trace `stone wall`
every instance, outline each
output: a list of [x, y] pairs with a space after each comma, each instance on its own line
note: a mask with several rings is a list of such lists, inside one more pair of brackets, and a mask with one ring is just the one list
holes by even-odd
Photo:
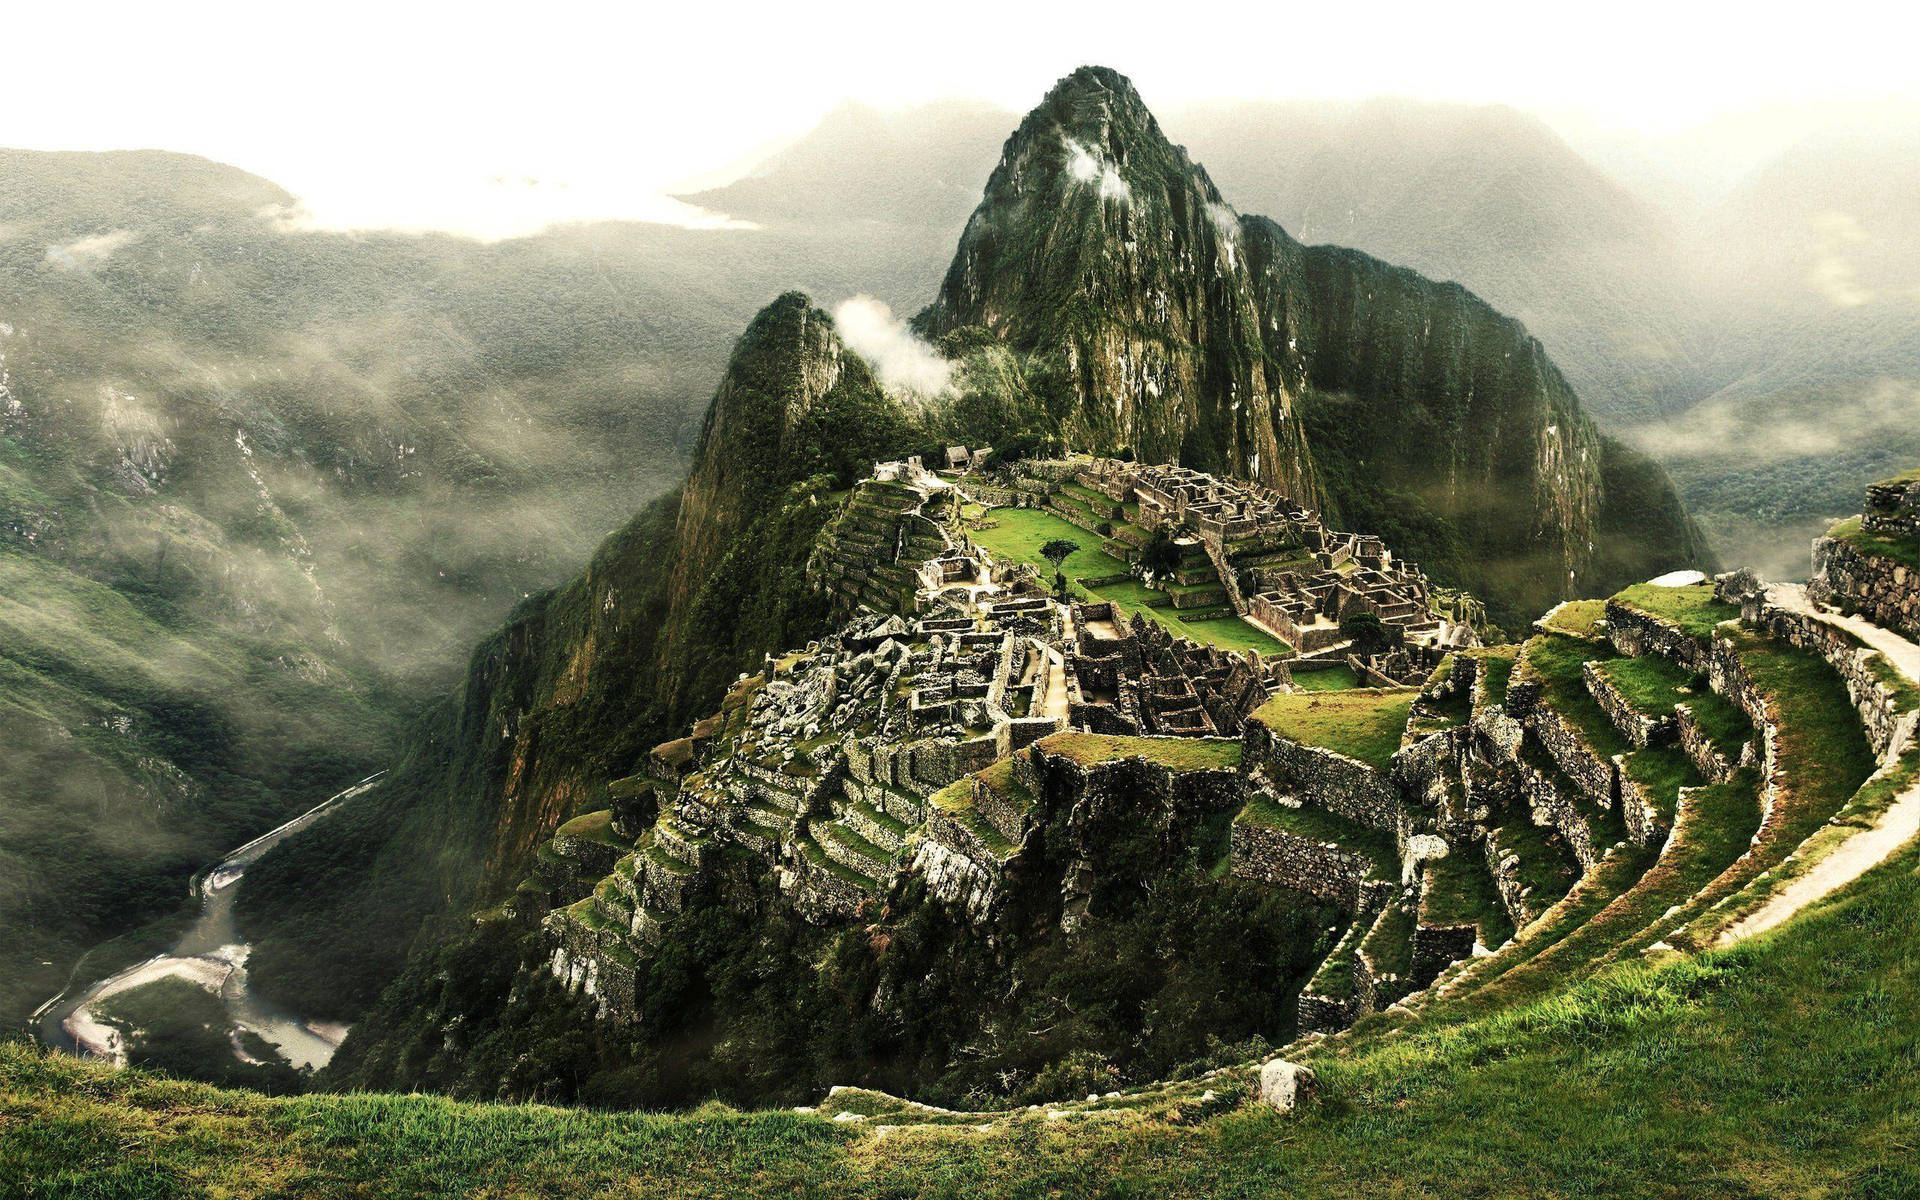
[[1680, 747], [1703, 777], [1714, 783], [1726, 782], [1751, 756], [1750, 743], [1739, 759], [1730, 759], [1715, 748], [1702, 731], [1691, 709], [1684, 704], [1676, 708], [1676, 729]]
[[1794, 646], [1818, 655], [1841, 677], [1865, 727], [1870, 745], [1877, 754], [1885, 754], [1908, 715], [1901, 708], [1894, 692], [1875, 670], [1872, 662], [1879, 654], [1848, 632], [1807, 613], [1787, 610], [1769, 604], [1761, 606], [1758, 623], [1771, 635]]
[[1694, 637], [1649, 615], [1610, 599], [1605, 608], [1608, 638], [1618, 652], [1631, 657], [1656, 654], [1690, 670], [1700, 671], [1705, 669], [1708, 650]]
[[[1366, 898], [1376, 887], [1363, 887], [1363, 881], [1373, 866], [1369, 858], [1330, 842], [1323, 843], [1282, 831], [1240, 821], [1232, 826], [1230, 859], [1232, 876], [1239, 879], [1288, 887], [1333, 901], [1355, 912], [1366, 909]], [[1391, 888], [1391, 882], [1374, 880], [1368, 883]]]
[[1589, 826], [1575, 806], [1573, 797], [1566, 795], [1553, 778], [1535, 768], [1531, 763], [1522, 761], [1518, 764], [1519, 780], [1535, 824], [1549, 826], [1560, 834], [1583, 873], [1592, 870], [1609, 847], [1596, 845]]
[[1813, 599], [1857, 612], [1869, 620], [1910, 637], [1920, 638], [1920, 571], [1885, 557], [1868, 554], [1845, 542], [1821, 537], [1814, 544], [1814, 578], [1808, 586], [1808, 593]]
[[637, 1017], [635, 965], [619, 930], [600, 928], [575, 918], [570, 911], [564, 910], [551, 914], [542, 925], [552, 947], [549, 966], [553, 974], [572, 989], [593, 997], [599, 1017], [630, 1021]]
[[1590, 661], [1583, 665], [1583, 679], [1589, 692], [1612, 723], [1639, 749], [1670, 742], [1677, 736], [1675, 714], [1670, 712], [1656, 716], [1648, 714], [1632, 704], [1605, 672], [1600, 662]]
[[1862, 526], [1867, 531], [1883, 535], [1920, 537], [1920, 478], [1909, 477], [1876, 483], [1868, 487], [1862, 515]]
[[1613, 808], [1617, 791], [1615, 764], [1598, 753], [1561, 713], [1549, 706], [1537, 705], [1528, 715], [1526, 723], [1551, 758], [1594, 804], [1604, 809]]
[[1305, 746], [1278, 736], [1257, 722], [1249, 722], [1244, 732], [1245, 758], [1249, 765], [1263, 767], [1274, 785], [1334, 814], [1363, 825], [1397, 834], [1401, 829], [1403, 805], [1399, 793], [1380, 772], [1366, 764], [1325, 749]]

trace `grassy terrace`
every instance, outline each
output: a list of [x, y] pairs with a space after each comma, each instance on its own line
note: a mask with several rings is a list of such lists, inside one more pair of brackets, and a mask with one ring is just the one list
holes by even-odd
[[1775, 742], [1780, 787], [1772, 811], [1751, 851], [1695, 896], [1664, 928], [1678, 926], [1741, 888], [1761, 872], [1772, 868], [1845, 806], [1877, 767], [1857, 714], [1838, 675], [1817, 655], [1789, 647], [1748, 631], [1733, 633], [1734, 646], [1758, 689], [1769, 699], [1779, 729]]
[[611, 810], [599, 810], [576, 817], [562, 824], [556, 831], [556, 836], [563, 835], [613, 846], [624, 846], [629, 844], [611, 829]]
[[1553, 996], [1453, 1022], [1430, 1020], [1388, 1039], [1361, 1034], [1309, 1049], [1325, 1101], [1290, 1119], [1252, 1107], [1194, 1120], [1171, 1120], [1173, 1103], [1224, 1081], [1197, 1081], [1164, 1101], [1142, 1096], [1127, 1112], [1099, 1120], [1048, 1121], [1045, 1112], [1021, 1114], [983, 1134], [962, 1126], [873, 1132], [892, 1117], [849, 1123], [785, 1111], [741, 1114], [715, 1104], [678, 1116], [459, 1102], [423, 1095], [347, 1094], [268, 1099], [0, 1044], [0, 1188], [44, 1196], [417, 1197], [731, 1196], [735, 1197], [1148, 1196], [1452, 1197], [1899, 1197], [1920, 1187], [1910, 1148], [1920, 1134], [1910, 1067], [1913, 1031], [1903, 1015], [1920, 1009], [1920, 848], [1910, 847], [1834, 903], [1821, 906], [1786, 931], [1721, 953], [1612, 968]]
[[1692, 700], [1696, 682], [1689, 672], [1657, 654], [1639, 657], [1616, 659], [1599, 664], [1596, 669], [1608, 679], [1634, 708], [1644, 714], [1655, 717], [1670, 716], [1676, 703]]
[[1430, 1011], [1436, 1017], [1453, 1018], [1483, 1014], [1508, 1004], [1525, 989], [1496, 985], [1578, 932], [1584, 925], [1636, 884], [1656, 858], [1655, 851], [1624, 845], [1613, 848], [1593, 871], [1576, 882], [1542, 917], [1521, 931], [1516, 940], [1494, 957], [1476, 963], [1452, 995], [1435, 1002]]
[[1625, 756], [1623, 763], [1626, 776], [1643, 787], [1652, 800], [1656, 811], [1662, 821], [1669, 823], [1673, 820], [1679, 789], [1703, 784], [1692, 763], [1678, 747], [1669, 745], [1637, 750]]
[[1849, 545], [1865, 554], [1887, 559], [1920, 571], [1920, 540], [1903, 537], [1892, 537], [1865, 531], [1858, 515], [1838, 522], [1827, 531], [1826, 536]]
[[979, 813], [974, 806], [972, 777], [966, 776], [935, 793], [929, 800], [930, 806], [954, 819], [971, 832], [992, 853], [1003, 860], [1018, 848]]
[[1426, 863], [1420, 921], [1430, 927], [1476, 926], [1480, 943], [1489, 947], [1499, 947], [1513, 935], [1514, 930], [1511, 919], [1500, 900], [1483, 855], [1477, 846], [1461, 844], [1446, 856]]
[[1702, 688], [1697, 694], [1686, 698], [1685, 702], [1700, 729], [1712, 746], [1731, 762], [1737, 761], [1743, 745], [1753, 738], [1754, 729], [1744, 713], [1725, 697]]
[[1371, 878], [1397, 878], [1399, 858], [1393, 837], [1386, 832], [1365, 826], [1312, 806], [1292, 807], [1280, 804], [1265, 795], [1256, 795], [1235, 818], [1237, 822], [1281, 831], [1318, 843], [1336, 843], [1345, 849], [1368, 858], [1372, 862]]
[[996, 795], [1021, 808], [1031, 808], [1036, 799], [1014, 773], [1014, 760], [1008, 757], [976, 773], [981, 782]]
[[1373, 967], [1376, 978], [1387, 975], [1404, 978], [1411, 970], [1411, 940], [1415, 924], [1415, 916], [1406, 902], [1395, 902], [1385, 908], [1361, 944], [1361, 950]]
[[1625, 606], [1671, 623], [1703, 642], [1709, 641], [1716, 626], [1725, 621], [1736, 619], [1741, 614], [1738, 607], [1715, 599], [1710, 582], [1678, 587], [1668, 587], [1645, 584], [1634, 585], [1616, 594], [1612, 599]]
[[[873, 889], [879, 886], [878, 879], [854, 869], [831, 857], [828, 853], [811, 835], [795, 839], [811, 863], [846, 881], [864, 889]], [[829, 825], [829, 837], [838, 832], [851, 832], [835, 829]], [[880, 853], [880, 864], [884, 865], [885, 855]]]
[[1360, 681], [1353, 669], [1343, 663], [1328, 669], [1298, 672], [1293, 677], [1294, 683], [1301, 688], [1310, 691], [1327, 691], [1346, 690], [1358, 687]]
[[1534, 823], [1523, 809], [1511, 812], [1490, 833], [1500, 853], [1518, 856], [1517, 877], [1530, 912], [1536, 913], [1560, 900], [1579, 879], [1578, 867], [1554, 831]]
[[1592, 638], [1599, 636], [1598, 624], [1604, 619], [1605, 604], [1604, 600], [1581, 600], [1566, 603], [1539, 622], [1542, 626], [1555, 632], [1577, 637]]
[[1039, 554], [1040, 547], [1053, 539], [1065, 539], [1081, 547], [1061, 568], [1083, 599], [1112, 601], [1128, 617], [1140, 612], [1182, 637], [1231, 650], [1253, 649], [1264, 655], [1289, 654], [1291, 647], [1236, 616], [1191, 621], [1171, 608], [1166, 594], [1149, 590], [1136, 580], [1090, 586], [1083, 581], [1127, 576], [1129, 565], [1100, 548], [1104, 538], [1076, 526], [1053, 513], [1038, 509], [1000, 508], [989, 512], [997, 526], [969, 533], [975, 544], [1002, 561], [1024, 562], [1036, 567], [1043, 579], [1052, 580], [1055, 568]]
[[1612, 651], [1588, 642], [1558, 634], [1535, 636], [1524, 645], [1522, 655], [1534, 677], [1541, 681], [1543, 696], [1547, 703], [1569, 722], [1603, 758], [1629, 750], [1632, 746], [1613, 724], [1586, 687], [1582, 669], [1586, 662], [1612, 658]]
[[1520, 753], [1523, 760], [1551, 781], [1560, 794], [1569, 800], [1575, 812], [1584, 823], [1595, 846], [1603, 849], [1624, 839], [1626, 835], [1624, 820], [1617, 808], [1606, 808], [1599, 805], [1565, 772], [1536, 738], [1529, 736], [1523, 741]]
[[1277, 735], [1306, 745], [1332, 750], [1384, 771], [1400, 744], [1416, 689], [1356, 689], [1352, 691], [1277, 695], [1255, 711], [1252, 718]]
[[1505, 975], [1498, 986], [1482, 995], [1482, 1002], [1531, 996], [1566, 986], [1580, 973], [1604, 961], [1640, 951], [1654, 938], [1639, 936], [1665, 912], [1711, 882], [1744, 852], [1760, 820], [1757, 775], [1749, 770], [1722, 784], [1702, 788], [1691, 794], [1688, 811], [1669, 848], [1625, 890], [1563, 938]]
[[1037, 743], [1044, 751], [1066, 757], [1084, 766], [1130, 758], [1142, 758], [1177, 771], [1238, 768], [1241, 760], [1242, 744], [1238, 739], [1158, 737], [1139, 737], [1070, 732], [1050, 735]]
[[1493, 705], [1501, 705], [1505, 702], [1512, 671], [1517, 659], [1518, 647], [1501, 647], [1483, 651], [1479, 655], [1486, 680], [1485, 687], [1487, 702]]

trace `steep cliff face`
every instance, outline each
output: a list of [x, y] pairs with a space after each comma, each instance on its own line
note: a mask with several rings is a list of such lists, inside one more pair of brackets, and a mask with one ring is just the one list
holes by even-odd
[[1537, 611], [1587, 581], [1593, 525], [1602, 503], [1599, 438], [1571, 389], [1519, 322], [1503, 316], [1456, 284], [1440, 283], [1342, 247], [1303, 247], [1270, 221], [1252, 216], [1242, 222], [1271, 357], [1295, 387], [1331, 509], [1357, 524], [1392, 537], [1403, 552], [1512, 610]]
[[[1159, 458], [1266, 482], [1386, 539], [1448, 580], [1482, 593], [1505, 620], [1525, 620], [1561, 597], [1625, 584], [1644, 566], [1707, 565], [1704, 547], [1661, 472], [1603, 443], [1570, 387], [1526, 329], [1462, 289], [1339, 247], [1302, 245], [1269, 220], [1234, 213], [1200, 167], [1167, 140], [1129, 82], [1107, 69], [1084, 68], [1061, 81], [1009, 140], [935, 302], [917, 320], [933, 334], [983, 327], [1027, 361], [1026, 383], [1067, 447]], [[1637, 545], [1627, 513], [1659, 516]]]
[[1201, 168], [1170, 144], [1128, 80], [1104, 68], [1084, 68], [1061, 82], [1012, 135], [962, 238], [937, 300], [918, 319], [923, 329], [938, 334], [978, 325], [1020, 353], [1044, 357], [1055, 386], [1040, 389], [1067, 444], [1097, 453], [1131, 449], [1141, 460], [1170, 461], [1262, 481], [1309, 502], [1317, 497], [1313, 468], [1287, 389], [1264, 360], [1260, 315], [1241, 247], [1239, 221]]
[[735, 536], [760, 512], [783, 483], [805, 475], [829, 449], [810, 442], [823, 416], [839, 407], [879, 396], [866, 364], [846, 351], [829, 318], [800, 293], [787, 293], [761, 311], [743, 335], [708, 410], [683, 495], [676, 529], [670, 593], [679, 616]]

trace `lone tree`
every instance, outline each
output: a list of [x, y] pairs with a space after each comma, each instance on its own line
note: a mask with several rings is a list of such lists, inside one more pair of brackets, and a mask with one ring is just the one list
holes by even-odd
[[1353, 642], [1355, 651], [1359, 653], [1368, 653], [1382, 648], [1387, 641], [1385, 628], [1378, 615], [1370, 611], [1362, 610], [1352, 612], [1341, 618], [1339, 626], [1341, 634]]
[[1061, 569], [1065, 561], [1080, 549], [1079, 545], [1073, 541], [1062, 538], [1057, 538], [1047, 542], [1040, 547], [1040, 554], [1054, 565], [1057, 572]]
[[1054, 565], [1056, 573], [1055, 584], [1056, 592], [1062, 596], [1066, 594], [1067, 586], [1065, 577], [1062, 570], [1064, 562], [1081, 548], [1078, 544], [1068, 539], [1056, 538], [1044, 543], [1040, 548], [1040, 554]]
[[1142, 549], [1140, 559], [1141, 565], [1157, 577], [1166, 577], [1178, 569], [1184, 554], [1170, 533], [1163, 527], [1156, 530]]

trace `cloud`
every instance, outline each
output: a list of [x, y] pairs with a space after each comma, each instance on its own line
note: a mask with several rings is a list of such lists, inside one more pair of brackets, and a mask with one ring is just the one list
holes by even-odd
[[1063, 142], [1068, 152], [1068, 169], [1075, 179], [1083, 183], [1098, 182], [1100, 195], [1103, 200], [1117, 200], [1125, 204], [1131, 201], [1130, 186], [1114, 167], [1104, 162], [1092, 151], [1077, 140], [1063, 136]]
[[1812, 215], [1809, 219], [1818, 240], [1817, 256], [1808, 273], [1807, 283], [1832, 304], [1841, 307], [1860, 307], [1876, 298], [1874, 293], [1859, 283], [1850, 249], [1871, 240], [1854, 217], [1845, 212], [1826, 211]]
[[140, 234], [125, 229], [90, 236], [62, 245], [48, 246], [45, 260], [64, 270], [80, 270], [106, 259], [119, 250], [137, 240]]
[[942, 397], [950, 390], [954, 364], [944, 358], [892, 314], [888, 305], [862, 293], [842, 302], [833, 313], [842, 339], [873, 366], [882, 384], [889, 389], [926, 399]]

